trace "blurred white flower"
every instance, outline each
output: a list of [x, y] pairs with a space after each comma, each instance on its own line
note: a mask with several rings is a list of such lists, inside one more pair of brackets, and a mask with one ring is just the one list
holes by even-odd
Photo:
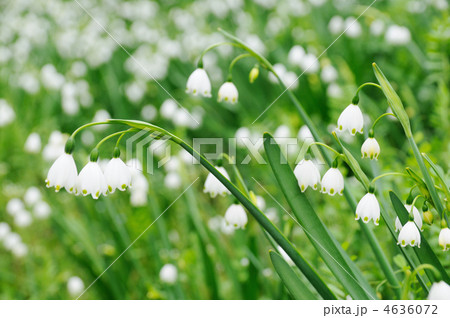
[[450, 285], [443, 281], [439, 281], [441, 282], [433, 283], [433, 284], [430, 289], [427, 299], [430, 300], [450, 300]]
[[67, 139], [67, 135], [65, 135], [58, 131], [53, 131], [50, 136], [48, 144], [44, 147], [43, 152], [43, 156], [45, 160], [50, 161], [56, 160], [59, 157], [64, 153], [65, 144]]
[[211, 83], [208, 76], [206, 72], [203, 68], [197, 68], [189, 77], [186, 86], [186, 92], [191, 94], [195, 96], [198, 94], [202, 95], [205, 97], [211, 97]]
[[299, 45], [294, 45], [290, 50], [288, 54], [288, 62], [293, 65], [300, 66], [302, 62], [302, 60], [306, 53], [303, 47]]
[[22, 240], [19, 234], [13, 232], [9, 232], [3, 240], [3, 244], [6, 249], [11, 251], [12, 249], [13, 251], [14, 247], [22, 243]]
[[383, 21], [381, 20], [374, 20], [370, 25], [370, 31], [372, 35], [377, 36], [381, 35], [383, 32], [385, 28], [385, 25]]
[[14, 220], [15, 225], [21, 228], [24, 228], [29, 226], [32, 222], [32, 218], [31, 214], [27, 211], [25, 210], [21, 210], [21, 211], [16, 214], [15, 213]]
[[108, 192], [108, 187], [103, 173], [97, 161], [89, 161], [83, 168], [80, 172], [77, 182], [77, 194], [81, 194], [84, 196], [91, 195], [93, 199], [98, 199], [101, 194], [106, 196]]
[[343, 93], [341, 88], [340, 87], [337, 83], [331, 83], [327, 88], [327, 96], [331, 98], [338, 98], [342, 97]]
[[12, 216], [16, 215], [16, 214], [25, 209], [24, 203], [20, 199], [16, 198], [14, 198], [9, 200], [6, 206], [6, 212]]
[[175, 126], [182, 127], [188, 127], [192, 126], [192, 122], [194, 122], [196, 124], [194, 120], [190, 114], [186, 109], [182, 108], [178, 108], [173, 116], [173, 122]]
[[315, 73], [319, 71], [320, 65], [317, 56], [311, 53], [307, 53], [301, 60], [300, 65], [301, 69], [305, 72], [304, 73], [310, 74]]
[[84, 290], [85, 287], [83, 282], [82, 279], [76, 276], [73, 276], [69, 278], [67, 282], [67, 289], [70, 295], [73, 297], [79, 296]]
[[[204, 187], [204, 193], [209, 193], [212, 198], [216, 197], [218, 194], [223, 196], [226, 194], [230, 194], [229, 190], [211, 173], [209, 173], [206, 179]], [[225, 178], [229, 179], [229, 176], [227, 172], [224, 167], [219, 167], [217, 166], [215, 167]]]
[[146, 88], [144, 83], [138, 82], [136, 81], [126, 85], [125, 89], [125, 93], [129, 101], [136, 103], [140, 101], [143, 97], [145, 93]]
[[149, 121], [151, 121], [155, 119], [157, 114], [157, 110], [156, 110], [155, 106], [151, 105], [146, 105], [142, 108], [141, 112], [141, 116], [144, 120]]
[[385, 38], [386, 42], [392, 45], [397, 46], [401, 46], [406, 44], [410, 42], [411, 38], [411, 34], [408, 28], [396, 25], [390, 25], [386, 31]]
[[38, 202], [41, 200], [42, 195], [39, 189], [38, 188], [33, 186], [28, 188], [24, 196], [24, 202], [29, 206], [33, 206]]
[[131, 173], [129, 167], [118, 157], [113, 157], [107, 164], [104, 171], [104, 175], [107, 187], [110, 193], [114, 193], [116, 188], [121, 191], [125, 191], [131, 184]]
[[239, 228], [244, 229], [246, 224], [248, 220], [247, 215], [243, 207], [239, 204], [232, 204], [227, 210], [225, 214], [225, 219], [227, 223], [235, 227], [235, 228]]
[[439, 236], [439, 244], [443, 249], [443, 251], [446, 251], [450, 249], [450, 230], [448, 227], [444, 227], [446, 228], [441, 229]]
[[55, 191], [59, 192], [60, 189], [65, 188], [69, 193], [73, 193], [75, 191], [75, 187], [77, 180], [77, 168], [74, 160], [71, 154], [64, 153], [55, 161], [49, 170], [47, 177], [45, 181], [47, 187], [55, 187]]
[[321, 69], [321, 79], [326, 83], [330, 83], [336, 81], [338, 77], [338, 73], [336, 69], [331, 65], [327, 65]]
[[28, 247], [22, 242], [20, 242], [12, 247], [11, 251], [13, 255], [20, 258], [25, 256], [28, 252]]
[[320, 173], [314, 163], [310, 160], [302, 160], [295, 166], [294, 173], [297, 179], [300, 188], [303, 193], [309, 187], [315, 190], [317, 190], [320, 183]]
[[62, 86], [64, 84], [65, 80], [64, 76], [62, 74], [58, 73], [54, 65], [50, 64], [47, 64], [42, 67], [41, 72], [41, 79], [44, 87], [48, 89], [55, 90], [59, 90]]
[[174, 264], [165, 264], [161, 269], [159, 275], [161, 281], [168, 284], [173, 284], [177, 281], [178, 275], [178, 271]]
[[402, 246], [403, 247], [407, 246], [407, 245], [420, 247], [421, 239], [420, 233], [414, 221], [408, 221], [402, 228], [400, 231], [398, 238], [398, 242], [397, 244]]
[[44, 201], [40, 201], [36, 203], [33, 209], [34, 216], [39, 219], [45, 219], [50, 215], [51, 211], [49, 204]]
[[86, 75], [87, 71], [87, 67], [85, 63], [81, 61], [75, 61], [71, 66], [70, 72], [76, 77], [82, 77]]
[[38, 79], [31, 73], [27, 72], [21, 74], [18, 79], [17, 82], [18, 86], [25, 90], [27, 93], [32, 95], [37, 93], [38, 92], [40, 88], [40, 84]]
[[266, 203], [263, 197], [259, 196], [256, 196], [256, 205], [260, 210], [264, 210], [266, 207]]
[[322, 179], [321, 184], [322, 185], [321, 190], [322, 193], [326, 193], [330, 195], [330, 196], [334, 196], [337, 192], [340, 196], [341, 195], [343, 194], [344, 186], [344, 179], [341, 172], [336, 168], [330, 168], [325, 174]]
[[41, 139], [39, 134], [37, 133], [31, 133], [27, 138], [24, 146], [24, 150], [29, 153], [39, 153], [41, 149]]
[[[111, 118], [111, 116], [108, 111], [107, 111], [103, 109], [99, 109], [101, 110], [97, 110], [92, 120], [92, 122], [102, 122], [106, 121]], [[92, 128], [98, 131], [102, 131], [106, 129], [107, 128], [106, 125], [97, 125]]]
[[314, 139], [312, 134], [308, 126], [304, 125], [299, 129], [297, 136], [297, 137], [300, 141], [307, 142], [314, 142]]
[[364, 122], [362, 113], [360, 109], [357, 105], [351, 104], [346, 107], [339, 117], [337, 124], [337, 129], [341, 132], [347, 130], [351, 135], [355, 135], [358, 132], [362, 134], [363, 130]]
[[365, 141], [362, 146], [361, 149], [362, 158], [368, 158], [377, 160], [380, 153], [380, 147], [376, 139], [372, 137], [368, 137]]
[[353, 17], [348, 17], [345, 21], [344, 29], [346, 30], [345, 33], [345, 35], [351, 38], [356, 38], [360, 36], [362, 32], [362, 29], [360, 23]]
[[162, 104], [160, 108], [160, 112], [162, 117], [166, 119], [172, 119], [178, 108], [178, 106], [176, 102], [172, 99], [166, 99]]
[[4, 222], [0, 222], [0, 241], [4, 240], [7, 235], [11, 232], [11, 228], [10, 228], [9, 224], [8, 224]]
[[333, 16], [330, 20], [328, 26], [329, 31], [333, 34], [337, 34], [342, 32], [345, 28], [344, 27], [344, 19], [340, 16]]
[[[272, 66], [276, 74], [277, 74], [282, 80], [285, 75], [287, 71], [286, 67], [282, 64], [278, 63]], [[271, 82], [273, 83], [277, 83], [278, 81], [278, 80], [275, 75], [271, 72], [270, 72], [268, 77]]]
[[218, 93], [218, 102], [222, 102], [223, 101], [228, 102], [234, 104], [237, 102], [238, 98], [238, 91], [235, 85], [231, 82], [226, 82], [220, 86]]
[[13, 109], [4, 99], [0, 99], [0, 127], [5, 126], [14, 121], [15, 117], [16, 117], [15, 113]]
[[361, 218], [364, 223], [368, 223], [372, 219], [375, 225], [379, 225], [380, 211], [380, 207], [377, 199], [374, 194], [369, 192], [360, 200], [357, 206], [355, 216], [355, 220], [359, 220]]
[[235, 134], [236, 142], [238, 146], [243, 147], [245, 146], [245, 144], [244, 140], [247, 140], [251, 138], [251, 134], [250, 130], [246, 127], [241, 127], [237, 129]]
[[169, 189], [177, 189], [181, 187], [182, 181], [180, 175], [176, 172], [170, 172], [165, 176], [164, 181], [164, 185]]

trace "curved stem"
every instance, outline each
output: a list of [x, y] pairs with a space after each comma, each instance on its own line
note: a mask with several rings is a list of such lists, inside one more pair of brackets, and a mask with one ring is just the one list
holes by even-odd
[[356, 95], [358, 95], [361, 89], [367, 86], [373, 86], [379, 88], [381, 91], [382, 89], [383, 88], [379, 85], [375, 83], [370, 82], [366, 82], [368, 83], [365, 83], [361, 85], [360, 85], [355, 94]]
[[130, 129], [117, 132], [107, 136], [100, 140], [95, 147], [97, 149], [106, 141], [116, 136], [121, 135], [119, 138], [119, 142], [121, 137], [122, 138], [126, 133], [133, 131], [137, 131], [135, 130], [137, 129], [131, 128]]
[[86, 124], [82, 126], [81, 126], [74, 131], [70, 137], [70, 138], [74, 138], [81, 130], [86, 128], [98, 125], [109, 124], [106, 120], [105, 122], [95, 122]]
[[373, 122], [371, 129], [371, 130], [375, 130], [374, 129], [376, 125], [383, 117], [391, 115], [389, 116], [393, 116], [396, 117], [395, 114], [391, 113], [385, 113], [381, 115]]
[[218, 47], [223, 45], [227, 45], [236, 46], [236, 44], [232, 42], [218, 42], [220, 43], [216, 43], [208, 47], [204, 50], [203, 51], [200, 56], [196, 67], [203, 68], [203, 58], [206, 53]]
[[440, 274], [438, 270], [433, 266], [429, 264], [422, 264], [418, 266], [417, 266], [413, 272], [408, 276], [407, 277], [402, 294], [402, 300], [408, 300], [408, 294], [411, 283], [414, 278], [415, 278], [419, 271], [427, 269], [433, 270], [434, 273], [439, 276]]
[[232, 79], [232, 70], [234, 66], [239, 60], [249, 57], [254, 57], [251, 54], [247, 53], [239, 55], [233, 59], [229, 66], [227, 81], [231, 81]]
[[371, 183], [373, 184], [380, 179], [389, 176], [398, 176], [409, 177], [409, 175], [403, 173], [397, 172], [389, 172], [380, 175], [374, 178]]
[[318, 142], [312, 142], [312, 143], [308, 145], [307, 150], [308, 151], [311, 146], [314, 145], [318, 145], [323, 147], [327, 149], [332, 151], [333, 152], [339, 157], [340, 157], [343, 155], [330, 146], [325, 144], [326, 143]]

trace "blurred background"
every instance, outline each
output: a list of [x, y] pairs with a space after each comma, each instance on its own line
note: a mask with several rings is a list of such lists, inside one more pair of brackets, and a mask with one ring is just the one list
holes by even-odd
[[[226, 79], [229, 62], [241, 51], [225, 46], [205, 54], [204, 66], [213, 84], [212, 99], [196, 98], [185, 93], [186, 80], [195, 68], [199, 55], [207, 46], [224, 40], [216, 28], [222, 28], [239, 37], [257, 51], [266, 56], [309, 113], [327, 141], [341, 111], [350, 103], [356, 89], [362, 83], [375, 80], [371, 63], [377, 62], [403, 99], [421, 150], [441, 166], [448, 177], [450, 143], [449, 128], [450, 20], [447, 0], [378, 0], [367, 10], [372, 1], [334, 0], [293, 0], [105, 1], [17, 0], [0, 2], [0, 299], [71, 299], [79, 296], [196, 178], [200, 177], [134, 245], [83, 295], [81, 299], [289, 299], [289, 295], [271, 266], [268, 252], [271, 246], [251, 216], [245, 230], [235, 230], [224, 222], [224, 212], [234, 201], [229, 197], [211, 198], [202, 191], [207, 172], [174, 146], [170, 162], [150, 175], [135, 169], [133, 189], [95, 200], [46, 189], [44, 181], [49, 167], [63, 151], [65, 140], [79, 125], [108, 118], [140, 119], [162, 126], [190, 143], [197, 137], [260, 137], [266, 130], [280, 137], [298, 137], [301, 141], [308, 133], [288, 97], [284, 95], [253, 124], [255, 120], [283, 91], [264, 68], [252, 85], [247, 76], [256, 61], [249, 59], [239, 61], [234, 68], [233, 79], [239, 91], [239, 102], [235, 105], [216, 103], [217, 90]], [[349, 254], [384, 299], [391, 296], [380, 284], [384, 279], [345, 200], [341, 197], [326, 197], [308, 190], [308, 195], [323, 220]], [[268, 165], [252, 163], [239, 167], [250, 189], [258, 195], [258, 206], [291, 239], [339, 297], [346, 297], [301, 230], [282, 209], [252, 178], [256, 179], [284, 206], [285, 202]], [[371, 175], [415, 166], [399, 124], [393, 120], [386, 120], [377, 125], [377, 136], [382, 152], [377, 163], [364, 162], [363, 168]], [[79, 170], [87, 162], [89, 152], [101, 138], [114, 130], [97, 128], [84, 130], [76, 139], [75, 157]], [[389, 107], [380, 91], [370, 87], [362, 91], [360, 104], [368, 125]], [[394, 259], [398, 252], [382, 220], [375, 232], [387, 254]], [[439, 226], [435, 224], [427, 229], [430, 242], [444, 265], [449, 268], [450, 256], [437, 249]], [[410, 185], [405, 180], [385, 179], [383, 189], [393, 189], [406, 199]], [[343, 171], [356, 198], [361, 198], [365, 191], [344, 167]], [[111, 141], [101, 148], [100, 160], [110, 160], [114, 145]], [[350, 149], [358, 156], [364, 135], [348, 141]], [[186, 108], [201, 125], [196, 125], [167, 93]], [[246, 157], [248, 150], [238, 149], [238, 162]], [[403, 262], [397, 261], [394, 269], [402, 271]], [[394, 215], [386, 201], [381, 202]]]

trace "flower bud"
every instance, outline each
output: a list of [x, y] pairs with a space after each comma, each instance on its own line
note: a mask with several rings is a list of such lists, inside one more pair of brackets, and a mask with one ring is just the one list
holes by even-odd
[[425, 202], [422, 208], [423, 214], [423, 218], [424, 222], [430, 225], [433, 223], [434, 217], [432, 213], [429, 209], [428, 205]]
[[254, 66], [250, 72], [249, 75], [249, 82], [252, 83], [258, 78], [259, 74], [259, 68], [258, 66]]

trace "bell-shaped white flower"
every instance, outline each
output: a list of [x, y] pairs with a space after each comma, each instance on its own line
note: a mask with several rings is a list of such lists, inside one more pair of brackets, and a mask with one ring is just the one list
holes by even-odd
[[347, 130], [351, 135], [355, 135], [357, 132], [362, 133], [364, 124], [363, 115], [358, 105], [351, 104], [346, 107], [339, 117], [337, 124], [337, 129], [341, 132]]
[[248, 220], [247, 215], [244, 209], [241, 205], [237, 204], [232, 204], [227, 210], [225, 214], [225, 219], [227, 223], [231, 225], [235, 228], [241, 228], [243, 229], [247, 223]]
[[370, 158], [371, 160], [375, 159], [377, 160], [380, 153], [380, 147], [376, 139], [372, 137], [368, 137], [365, 141], [362, 146], [361, 149], [362, 158]]
[[439, 281], [441, 282], [433, 283], [433, 284], [430, 289], [427, 299], [430, 300], [450, 300], [450, 285], [443, 281]]
[[318, 169], [315, 165], [311, 160], [301, 160], [294, 169], [294, 173], [297, 179], [300, 188], [303, 193], [309, 186], [316, 191], [320, 182], [320, 173]]
[[227, 102], [234, 104], [237, 102], [238, 98], [238, 91], [236, 87], [232, 82], [228, 81], [223, 84], [222, 85], [219, 89], [218, 94], [218, 102], [224, 101]]
[[[204, 187], [204, 193], [209, 193], [212, 198], [216, 197], [218, 194], [221, 195], [230, 194], [229, 190], [212, 174], [210, 172], [206, 179]], [[226, 170], [222, 167], [216, 167], [218, 166], [214, 167], [223, 175], [229, 180], [229, 176]]]
[[[409, 213], [413, 212], [414, 221], [419, 229], [422, 231], [423, 229], [423, 223], [422, 218], [418, 209], [414, 206], [407, 204], [403, 205], [408, 212]], [[402, 229], [402, 225], [398, 217], [397, 216], [395, 223], [395, 231], [398, 231]]]
[[78, 177], [77, 192], [84, 196], [91, 195], [93, 199], [98, 199], [101, 194], [107, 195], [108, 191], [108, 187], [103, 172], [100, 167], [97, 161], [90, 161], [81, 171]]
[[380, 211], [380, 207], [377, 199], [374, 194], [369, 192], [360, 200], [357, 206], [355, 215], [355, 219], [358, 220], [361, 218], [364, 223], [368, 223], [372, 219], [375, 225], [379, 225]]
[[195, 96], [199, 94], [204, 96], [207, 97], [211, 97], [211, 83], [208, 76], [206, 72], [203, 68], [197, 68], [189, 77], [186, 86], [186, 92], [191, 94]]
[[54, 162], [49, 171], [47, 177], [45, 181], [47, 187], [55, 187], [55, 191], [58, 192], [61, 188], [65, 188], [69, 193], [73, 193], [75, 191], [75, 187], [77, 178], [77, 168], [74, 160], [72, 154], [64, 153]]
[[443, 249], [443, 251], [446, 251], [450, 249], [450, 229], [447, 227], [443, 228], [442, 228], [439, 235], [439, 244]]
[[131, 183], [131, 172], [129, 168], [119, 157], [116, 157], [111, 159], [108, 163], [105, 168], [104, 174], [107, 186], [109, 192], [112, 193], [117, 189], [123, 191], [130, 187]]
[[421, 239], [420, 231], [419, 230], [416, 225], [414, 221], [410, 220], [404, 225], [400, 231], [398, 238], [398, 242], [397, 244], [402, 246], [403, 247], [407, 246], [407, 245], [420, 247]]
[[343, 176], [339, 170], [339, 169], [331, 167], [325, 174], [322, 179], [321, 184], [321, 192], [329, 194], [330, 196], [334, 196], [337, 192], [339, 195], [343, 195], [344, 185], [344, 180]]

